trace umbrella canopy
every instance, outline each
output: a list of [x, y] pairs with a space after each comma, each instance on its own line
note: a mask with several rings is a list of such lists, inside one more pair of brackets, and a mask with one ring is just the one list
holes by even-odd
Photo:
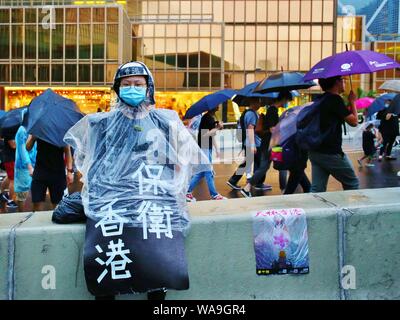
[[26, 106], [23, 107], [14, 109], [7, 112], [1, 117], [0, 122], [0, 134], [3, 135], [6, 133], [11, 134], [15, 134], [20, 126], [22, 125], [24, 118], [27, 119], [23, 116], [27, 113], [28, 107]]
[[400, 80], [388, 80], [384, 82], [379, 88], [380, 89], [388, 91], [391, 91], [400, 93]]
[[371, 117], [373, 114], [382, 110], [385, 109], [385, 101], [388, 100], [393, 100], [396, 95], [395, 93], [389, 93], [380, 96], [376, 98], [372, 104], [368, 107], [367, 113], [367, 117]]
[[225, 102], [230, 99], [236, 94], [235, 90], [228, 89], [224, 89], [213, 93], [206, 96], [201, 99], [191, 106], [187, 111], [183, 119], [190, 119], [204, 112], [215, 109], [218, 105]]
[[360, 50], [356, 51], [347, 51], [326, 58], [317, 63], [304, 77], [305, 81], [322, 78], [328, 78], [338, 76], [343, 76], [357, 74], [371, 73], [387, 69], [400, 68], [400, 64], [394, 60], [383, 54], [368, 50]]
[[304, 78], [304, 74], [299, 72], [281, 72], [272, 75], [263, 79], [260, 83], [254, 90], [254, 92], [263, 93], [274, 92], [278, 92], [284, 90], [292, 91], [291, 90], [307, 89], [318, 84], [312, 81], [306, 81], [302, 78]]
[[400, 115], [400, 94], [397, 94], [393, 99], [390, 104], [387, 110], [389, 112], [387, 113], [392, 113], [398, 115]]
[[57, 94], [50, 89], [48, 89], [30, 102], [29, 109], [29, 114], [27, 126], [27, 132], [42, 140], [59, 147], [67, 146], [63, 140], [65, 133], [77, 122], [84, 116], [79, 110], [74, 102]]
[[254, 89], [258, 86], [260, 82], [256, 81], [247, 85], [241, 89], [237, 91], [237, 95], [234, 97], [233, 101], [239, 105], [244, 106], [249, 106], [251, 98], [261, 98], [263, 103], [267, 105], [273, 102], [275, 98], [279, 97], [277, 92], [267, 93], [258, 93], [254, 92]]
[[6, 111], [2, 110], [0, 110], [0, 119], [4, 117], [3, 116], [7, 115], [6, 114]]
[[358, 110], [368, 108], [375, 100], [374, 98], [368, 97], [364, 97], [356, 100], [355, 103], [356, 107]]

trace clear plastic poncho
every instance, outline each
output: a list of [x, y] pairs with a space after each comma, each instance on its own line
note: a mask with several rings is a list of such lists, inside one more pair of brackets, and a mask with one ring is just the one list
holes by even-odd
[[147, 213], [155, 219], [168, 213], [171, 230], [186, 232], [189, 226], [189, 219], [185, 197], [190, 179], [194, 174], [211, 169], [209, 161], [183, 124], [175, 111], [163, 109], [157, 109], [153, 106], [141, 106], [135, 109], [119, 101], [114, 109], [107, 113], [88, 114], [78, 122], [66, 133], [64, 141], [73, 147], [75, 164], [82, 175], [83, 188], [81, 194], [86, 216], [96, 221], [102, 219], [110, 208], [120, 216], [126, 218], [126, 222], [133, 227], [141, 227]]

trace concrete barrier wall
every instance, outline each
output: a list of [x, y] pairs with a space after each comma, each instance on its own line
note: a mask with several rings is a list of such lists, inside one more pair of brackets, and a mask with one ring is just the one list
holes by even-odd
[[[168, 291], [167, 299], [387, 299], [400, 299], [400, 188], [381, 189], [284, 196], [272, 196], [249, 199], [235, 199], [224, 201], [206, 201], [189, 204], [192, 221], [192, 228], [186, 240], [186, 249], [189, 265], [190, 289], [186, 291]], [[23, 213], [0, 215], [0, 299], [93, 299], [86, 287], [83, 269], [83, 250], [85, 226], [81, 224], [58, 225], [51, 222], [51, 212]], [[303, 208], [307, 216], [309, 243], [310, 274], [304, 275], [256, 276], [252, 228], [252, 212], [262, 209], [294, 208]], [[344, 290], [341, 285], [340, 270], [345, 265], [354, 266], [356, 273], [356, 289]], [[54, 266], [56, 271], [56, 290], [42, 288], [43, 266]], [[117, 299], [145, 299], [146, 295], [122, 295]]]

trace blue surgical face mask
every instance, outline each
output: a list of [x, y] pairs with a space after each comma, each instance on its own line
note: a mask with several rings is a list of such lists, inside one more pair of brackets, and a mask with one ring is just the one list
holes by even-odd
[[120, 97], [124, 102], [133, 107], [137, 107], [138, 106], [145, 100], [146, 96], [146, 88], [142, 87], [133, 86], [130, 86], [126, 87], [120, 87]]

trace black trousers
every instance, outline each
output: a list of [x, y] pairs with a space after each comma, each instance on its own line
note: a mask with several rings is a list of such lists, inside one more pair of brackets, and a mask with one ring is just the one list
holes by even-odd
[[396, 139], [396, 135], [383, 135], [383, 141], [382, 146], [380, 149], [380, 155], [383, 155], [384, 152], [386, 157], [391, 155], [392, 148], [394, 143]]
[[304, 193], [309, 193], [311, 188], [311, 184], [307, 176], [304, 171], [304, 169], [292, 169], [294, 170], [289, 170], [289, 177], [285, 190], [284, 194], [293, 194], [295, 191], [298, 185], [300, 184], [302, 188]]

